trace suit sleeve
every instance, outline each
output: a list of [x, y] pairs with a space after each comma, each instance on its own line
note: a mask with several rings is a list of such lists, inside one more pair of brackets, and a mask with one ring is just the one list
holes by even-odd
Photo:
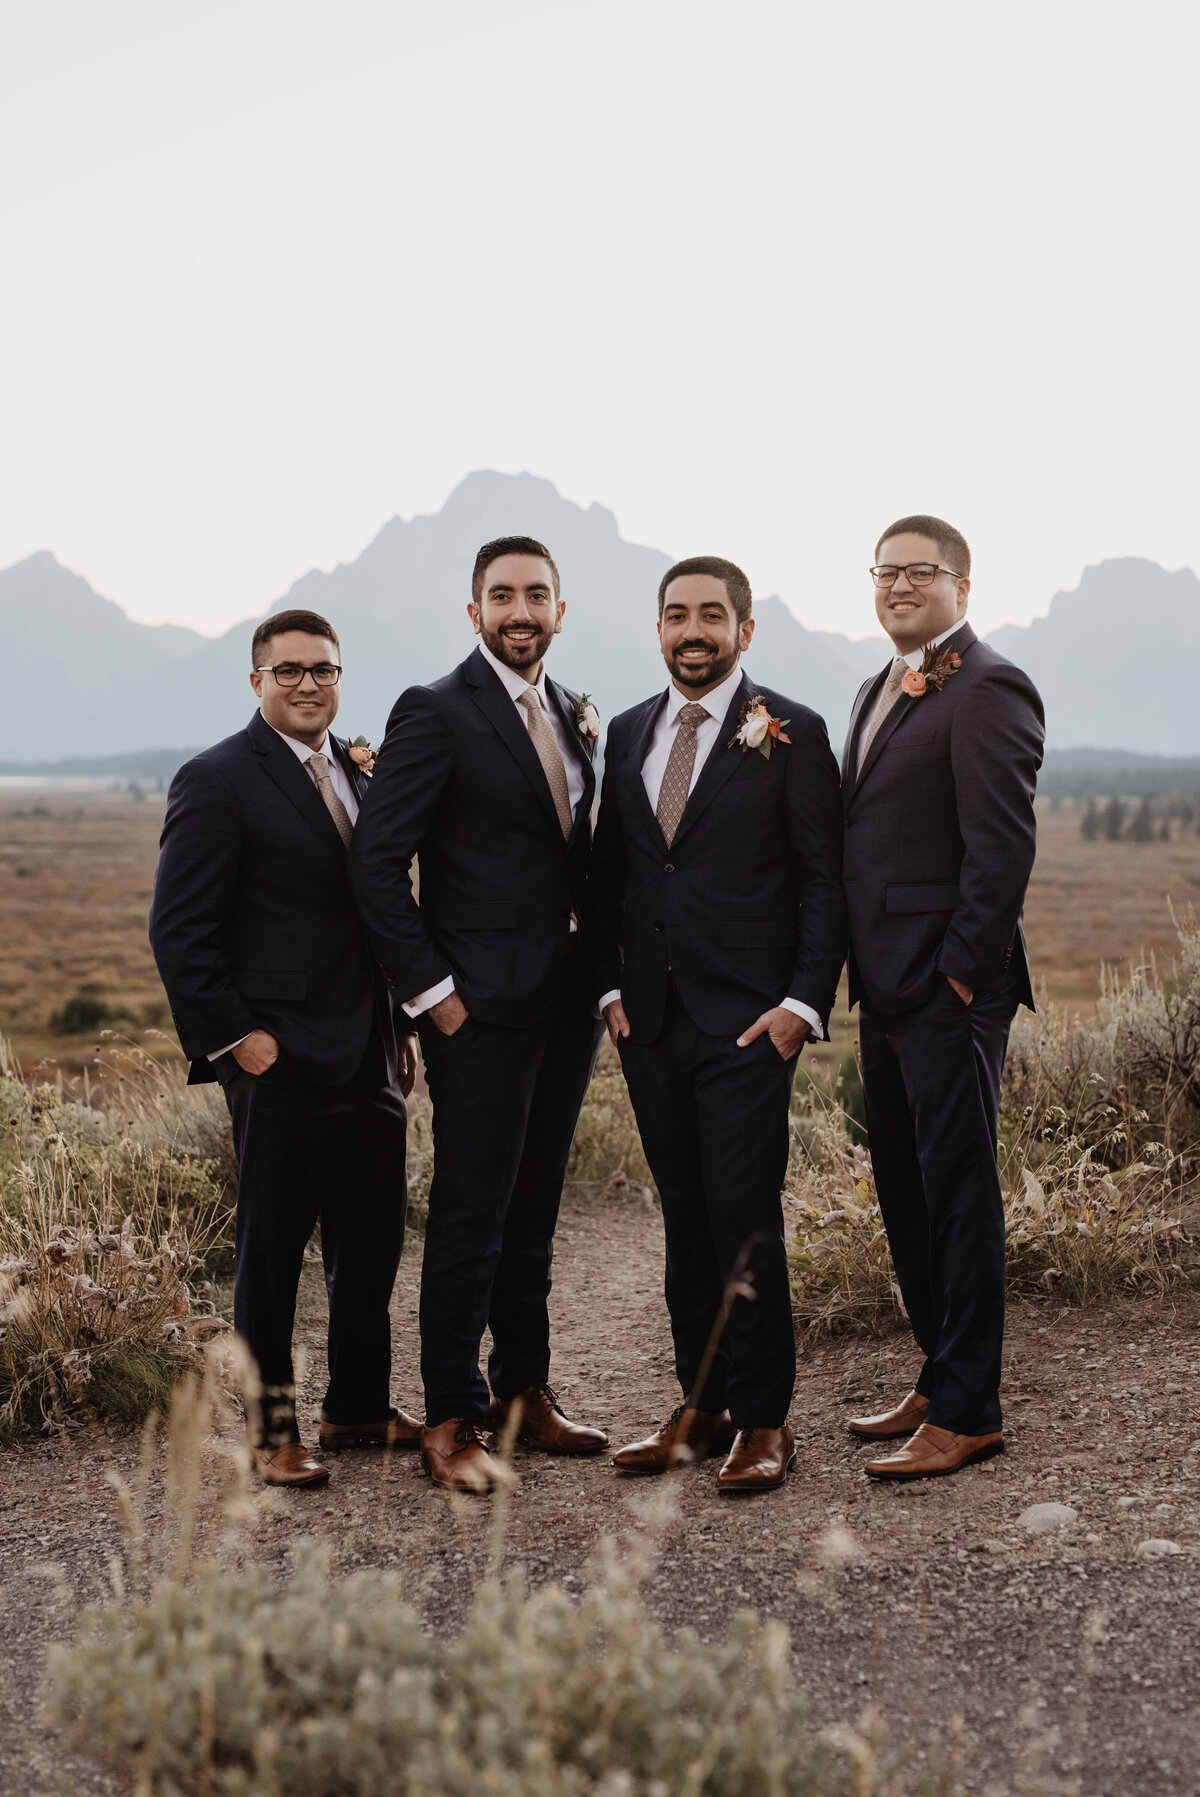
[[958, 826], [965, 850], [959, 878], [959, 902], [946, 933], [937, 963], [941, 973], [983, 991], [997, 984], [1014, 941], [1035, 856], [1036, 834], [1034, 799], [1044, 742], [1044, 716], [1041, 698], [1026, 675], [1014, 666], [1000, 666], [987, 674], [957, 707], [951, 729], [951, 757], [957, 797]]
[[607, 741], [600, 803], [592, 846], [588, 887], [589, 931], [591, 946], [594, 995], [597, 999], [620, 987], [622, 974], [620, 942], [624, 909], [627, 862], [616, 775], [619, 753], [611, 726]]
[[169, 791], [149, 919], [150, 941], [185, 1056], [198, 1061], [250, 1033], [258, 1025], [252, 1011], [231, 983], [226, 933], [239, 885], [242, 845], [242, 819], [233, 793], [219, 773], [203, 760], [194, 760], [177, 772]]
[[785, 787], [791, 848], [800, 896], [799, 936], [796, 963], [786, 996], [813, 1009], [822, 1019], [826, 1031], [847, 949], [847, 927], [842, 874], [843, 815], [839, 773], [822, 719], [809, 713], [802, 732], [797, 728], [788, 757]]
[[411, 866], [428, 832], [453, 769], [454, 753], [450, 730], [433, 693], [416, 686], [402, 695], [393, 709], [354, 833], [349, 859], [349, 877], [372, 945], [402, 1003], [452, 977], [452, 968], [429, 933], [413, 891]]

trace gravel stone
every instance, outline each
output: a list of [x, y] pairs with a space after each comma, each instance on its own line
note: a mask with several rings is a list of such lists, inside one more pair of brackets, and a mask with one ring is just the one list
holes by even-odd
[[1078, 1520], [1078, 1511], [1069, 1505], [1056, 1502], [1046, 1502], [1033, 1505], [1024, 1510], [1017, 1520], [1017, 1526], [1032, 1534], [1052, 1532], [1068, 1526]]

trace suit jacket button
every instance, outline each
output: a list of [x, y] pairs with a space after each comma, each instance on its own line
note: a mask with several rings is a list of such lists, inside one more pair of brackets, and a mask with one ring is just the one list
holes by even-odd
[[664, 865], [663, 871], [668, 874], [673, 873], [675, 865], [669, 862]]
[[653, 928], [655, 932], [662, 933], [664, 930], [664, 922], [661, 920], [655, 920], [653, 924]]

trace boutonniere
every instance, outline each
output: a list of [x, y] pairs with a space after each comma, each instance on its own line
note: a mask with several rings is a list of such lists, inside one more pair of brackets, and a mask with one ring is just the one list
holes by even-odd
[[371, 778], [377, 757], [370, 745], [368, 739], [361, 735], [347, 745], [347, 756], [367, 778]]
[[599, 736], [599, 715], [588, 694], [584, 693], [577, 704], [575, 716], [577, 728], [582, 738], [595, 742]]
[[739, 729], [726, 745], [728, 749], [740, 745], [743, 751], [755, 749], [769, 760], [775, 741], [790, 744], [790, 739], [784, 732], [790, 720], [772, 718], [767, 707], [765, 697], [760, 694], [742, 703], [739, 713]]
[[961, 666], [961, 655], [952, 651], [940, 651], [932, 644], [923, 650], [923, 661], [920, 669], [909, 669], [902, 678], [901, 688], [910, 697], [919, 698], [929, 690], [939, 691]]

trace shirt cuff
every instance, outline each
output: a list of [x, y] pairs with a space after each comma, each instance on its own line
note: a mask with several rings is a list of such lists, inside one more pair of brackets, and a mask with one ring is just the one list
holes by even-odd
[[610, 1003], [621, 998], [621, 993], [620, 989], [613, 989], [603, 995], [600, 999], [598, 1004], [598, 1008], [601, 1014]]
[[214, 1062], [230, 1051], [248, 1038], [249, 1031], [246, 1036], [237, 1039], [220, 1050], [211, 1053], [207, 1056], [208, 1062]]
[[453, 976], [447, 976], [441, 982], [417, 995], [409, 1001], [402, 1001], [402, 1008], [409, 1017], [414, 1018], [419, 1017], [456, 990]]
[[781, 1002], [781, 1007], [804, 1019], [810, 1024], [813, 1034], [813, 1038], [817, 1040], [825, 1040], [825, 1034], [822, 1021], [817, 1013], [810, 1007], [799, 1001], [786, 996]]

